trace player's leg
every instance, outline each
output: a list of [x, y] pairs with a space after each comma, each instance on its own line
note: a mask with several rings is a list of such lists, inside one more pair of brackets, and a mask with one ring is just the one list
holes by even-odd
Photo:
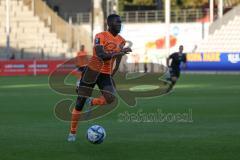
[[96, 98], [90, 97], [86, 100], [86, 104], [89, 106], [95, 106], [100, 105], [98, 106], [106, 105], [107, 104], [106, 100], [103, 95], [101, 96], [100, 96]]
[[98, 86], [102, 93], [102, 96], [95, 98], [91, 98], [93, 97], [88, 98], [86, 102], [89, 106], [101, 106], [112, 103], [115, 100], [116, 86], [114, 79], [109, 75], [103, 74], [100, 75], [97, 82]]
[[175, 85], [178, 79], [176, 76], [172, 76], [174, 77], [171, 77], [171, 81], [173, 86]]
[[[76, 134], [78, 123], [78, 121], [80, 117], [82, 111], [86, 100], [88, 98], [83, 96], [78, 96], [76, 101], [76, 105], [72, 112], [71, 122], [70, 133], [75, 134]], [[89, 96], [91, 96], [90, 94]]]
[[83, 77], [80, 82], [80, 84], [78, 90], [78, 96], [76, 101], [76, 105], [72, 112], [71, 123], [70, 132], [68, 137], [68, 141], [75, 141], [76, 133], [77, 131], [78, 121], [80, 117], [82, 109], [83, 109], [86, 99], [91, 96], [93, 89], [96, 83], [88, 80], [94, 78], [88, 78], [90, 77], [83, 76]]
[[174, 86], [177, 82], [180, 76], [180, 70], [179, 69], [175, 69], [175, 71], [174, 69], [171, 77], [172, 85]]
[[104, 74], [100, 74], [100, 75], [97, 81], [97, 84], [100, 90], [101, 90], [102, 96], [101, 96], [98, 98], [94, 98], [90, 100], [90, 105], [93, 106], [97, 105], [102, 106], [102, 105], [111, 104], [115, 99], [116, 90], [115, 87], [115, 83], [111, 76], [111, 75]]
[[[78, 122], [79, 119], [81, 114], [81, 109], [79, 108], [83, 108], [84, 103], [80, 101], [82, 100], [79, 99], [79, 96], [76, 103], [76, 107], [72, 110], [71, 122], [70, 127], [70, 132], [68, 136], [68, 139], [67, 139], [69, 142], [77, 140], [76, 139], [76, 134], [77, 130]], [[83, 99], [82, 101], [84, 101]]]
[[78, 67], [77, 81], [76, 84], [76, 92], [78, 92], [78, 88], [82, 77], [84, 73], [86, 66], [81, 66], [83, 67]]
[[110, 104], [114, 102], [116, 97], [116, 90], [115, 83], [111, 76], [112, 75], [101, 74], [100, 78], [98, 79], [97, 84], [102, 93], [103, 96], [106, 102], [106, 104]]
[[[77, 98], [76, 103], [76, 105], [72, 112], [71, 123], [70, 128], [70, 132], [68, 137], [68, 141], [75, 141], [76, 139], [76, 135], [78, 124], [79, 119], [81, 115], [81, 113], [83, 109], [86, 99], [91, 96], [93, 88], [94, 88], [94, 84], [90, 85], [89, 84], [87, 85], [82, 84], [82, 82], [80, 82], [79, 89], [80, 90], [85, 90], [85, 93], [81, 94], [81, 92]], [[89, 89], [87, 89], [83, 87], [87, 87]], [[83, 95], [85, 96], [82, 96]]]
[[172, 90], [178, 79], [180, 71], [179, 73], [178, 70], [170, 68], [169, 71], [170, 75], [171, 76], [167, 78], [167, 82], [168, 80], [170, 83], [170, 85], [166, 92], [168, 93], [169, 92]]

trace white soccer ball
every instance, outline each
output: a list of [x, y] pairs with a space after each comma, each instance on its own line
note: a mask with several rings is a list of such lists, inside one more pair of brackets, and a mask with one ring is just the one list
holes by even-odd
[[106, 136], [106, 133], [104, 128], [98, 125], [94, 125], [90, 127], [87, 131], [87, 140], [92, 143], [95, 144], [99, 144], [103, 142]]

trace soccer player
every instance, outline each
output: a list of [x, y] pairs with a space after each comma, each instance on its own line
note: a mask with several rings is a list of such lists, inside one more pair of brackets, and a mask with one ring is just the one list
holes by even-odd
[[[183, 68], [186, 68], [186, 62], [187, 62], [186, 58], [186, 54], [183, 53], [184, 48], [183, 45], [180, 45], [179, 48], [179, 52], [176, 52], [170, 55], [167, 59], [167, 66], [169, 67], [170, 77], [168, 80], [172, 83], [171, 84], [170, 88], [172, 88], [176, 83], [180, 76], [181, 69], [180, 68], [181, 62], [183, 62]], [[170, 65], [170, 61], [171, 59], [171, 63]]]
[[[120, 16], [115, 14], [110, 14], [107, 19], [108, 31], [103, 32], [99, 33], [95, 36], [95, 42], [93, 50], [93, 55], [90, 60], [85, 70], [79, 86], [78, 95], [79, 95], [76, 102], [76, 105], [72, 112], [72, 115], [70, 131], [67, 141], [71, 142], [76, 140], [76, 136], [78, 121], [80, 117], [82, 110], [87, 99], [89, 100], [91, 105], [100, 105], [111, 104], [115, 99], [115, 90], [114, 83], [112, 77], [116, 72], [119, 66], [122, 56], [133, 51], [128, 47], [124, 48], [125, 43], [125, 39], [119, 35], [121, 28], [121, 21]], [[91, 100], [89, 97], [91, 96], [93, 89], [96, 84], [97, 84], [102, 93], [102, 97], [95, 99], [95, 98]], [[115, 61], [116, 61], [116, 65], [114, 69], [112, 69]]]

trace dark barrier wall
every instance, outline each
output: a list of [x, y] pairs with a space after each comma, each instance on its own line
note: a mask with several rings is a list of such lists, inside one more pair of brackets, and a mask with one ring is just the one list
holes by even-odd
[[[187, 54], [188, 63], [187, 64], [187, 71], [240, 71], [240, 52], [238, 53], [197, 53]], [[66, 61], [63, 60], [0, 60], [0, 76], [4, 76], [27, 75], [47, 75], [54, 71], [58, 67]], [[69, 63], [63, 67], [63, 71], [74, 70], [75, 66], [74, 61], [69, 61]], [[148, 65], [148, 71], [150, 71], [154, 70], [154, 65], [152, 65], [152, 67]], [[158, 71], [159, 73], [159, 67], [161, 67], [162, 66], [158, 66]], [[161, 69], [161, 72], [163, 70], [165, 69]]]
[[217, 53], [195, 53], [187, 54], [187, 61], [188, 59], [187, 70], [190, 71], [240, 71], [240, 52], [238, 53], [219, 53], [215, 52]]

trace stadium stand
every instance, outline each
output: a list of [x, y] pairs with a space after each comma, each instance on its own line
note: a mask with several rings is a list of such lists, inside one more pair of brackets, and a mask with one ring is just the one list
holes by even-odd
[[239, 24], [240, 26], [240, 5], [238, 5], [230, 11], [223, 16], [223, 18], [216, 20], [211, 26], [210, 25], [208, 38], [203, 41], [198, 47], [196, 51], [199, 52], [239, 52], [240, 50], [240, 29]]
[[[51, 57], [57, 57], [60, 55], [66, 55], [69, 51], [69, 45], [61, 39], [59, 37], [56, 32], [55, 32], [40, 19], [39, 16], [35, 15], [33, 11], [26, 5], [21, 1], [11, 1], [10, 6], [10, 36], [9, 34], [10, 40], [10, 47], [15, 49], [19, 51], [24, 50], [25, 52], [38, 53], [43, 53]], [[0, 1], [0, 36], [1, 34], [0, 45], [3, 49], [6, 44], [7, 40], [6, 23], [6, 6], [5, 1]]]
[[238, 0], [224, 0], [224, 7], [227, 8], [231, 8], [233, 6], [237, 5], [240, 1]]

